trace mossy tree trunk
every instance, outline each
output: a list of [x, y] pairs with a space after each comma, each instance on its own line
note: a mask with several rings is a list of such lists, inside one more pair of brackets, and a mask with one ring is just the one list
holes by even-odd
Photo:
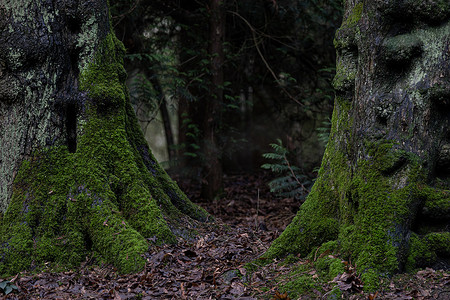
[[129, 101], [124, 81], [127, 76], [121, 63], [125, 50], [113, 33], [110, 24], [107, 0], [88, 1], [68, 0], [46, 1], [16, 0], [0, 2], [0, 208], [1, 213], [0, 240], [0, 274], [5, 275], [37, 267], [49, 262], [64, 266], [77, 266], [90, 253], [94, 252], [123, 272], [139, 271], [145, 264], [144, 254], [148, 248], [149, 240], [159, 243], [176, 241], [174, 232], [182, 232], [179, 228], [194, 220], [206, 221], [208, 214], [188, 200], [155, 160], [144, 139]]
[[336, 94], [331, 133], [317, 180], [310, 194], [292, 222], [265, 254], [270, 258], [293, 253], [306, 255], [318, 248], [335, 250], [355, 264], [369, 290], [377, 287], [381, 276], [425, 266], [448, 267], [450, 252], [450, 89], [450, 5], [448, 1], [374, 1], [346, 0], [345, 15], [341, 28], [336, 32], [337, 68], [334, 83]]

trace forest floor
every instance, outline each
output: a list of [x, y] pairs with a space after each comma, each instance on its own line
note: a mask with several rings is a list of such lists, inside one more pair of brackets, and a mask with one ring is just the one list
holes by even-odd
[[[0, 299], [202, 299], [382, 299], [450, 299], [450, 272], [430, 269], [421, 270], [414, 274], [395, 276], [391, 281], [384, 284], [385, 288], [373, 294], [361, 292], [362, 284], [350, 263], [348, 267], [348, 272], [335, 278], [326, 278], [314, 263], [314, 259], [310, 260], [295, 258], [277, 261], [260, 268], [254, 263], [291, 221], [300, 205], [297, 200], [278, 198], [269, 192], [267, 183], [271, 178], [263, 172], [259, 174], [242, 174], [225, 177], [225, 188], [223, 196], [215, 202], [205, 204], [199, 197], [199, 185], [192, 181], [178, 179], [178, 183], [191, 199], [209, 211], [216, 219], [216, 223], [200, 228], [198, 238], [191, 240], [179, 240], [178, 244], [152, 248], [147, 255], [148, 261], [145, 270], [137, 274], [125, 275], [118, 275], [112, 266], [95, 266], [92, 261], [86, 261], [80, 269], [57, 273], [49, 270], [38, 274], [21, 273], [10, 280], [20, 289], [4, 297], [0, 295]], [[335, 296], [338, 289], [341, 296]]]

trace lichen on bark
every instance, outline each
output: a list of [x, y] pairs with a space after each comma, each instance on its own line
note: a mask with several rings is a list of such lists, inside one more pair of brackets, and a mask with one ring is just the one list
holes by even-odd
[[[40, 30], [48, 29], [47, 37], [64, 36], [54, 56], [44, 50], [37, 61], [48, 61], [50, 67], [47, 73], [29, 75], [33, 83], [36, 75], [44, 80], [52, 89], [45, 98], [21, 97], [2, 99], [3, 115], [13, 114], [12, 108], [4, 103], [10, 101], [12, 106], [25, 103], [39, 113], [38, 105], [46, 107], [50, 118], [38, 119], [52, 130], [43, 131], [44, 143], [31, 143], [11, 168], [8, 175], [15, 180], [9, 183], [12, 187], [6, 202], [7, 208], [0, 222], [0, 275], [11, 275], [19, 271], [39, 268], [49, 262], [54, 266], [75, 267], [93, 253], [122, 272], [128, 273], [142, 269], [145, 263], [144, 253], [148, 250], [149, 241], [156, 243], [168, 243], [176, 241], [174, 232], [183, 232], [185, 225], [207, 220], [209, 216], [205, 211], [192, 203], [179, 189], [155, 160], [141, 132], [129, 100], [125, 83], [126, 74], [123, 68], [124, 47], [112, 33], [108, 18], [106, 1], [86, 2], [75, 1], [68, 3], [61, 1], [52, 7], [54, 19], [48, 16]], [[38, 15], [49, 8], [20, 1], [21, 8], [28, 7]], [[40, 122], [30, 122], [27, 118], [20, 120], [28, 127], [39, 126]], [[36, 85], [37, 95], [43, 89], [47, 91], [46, 85]], [[32, 24], [39, 20], [26, 20]], [[6, 12], [14, 8], [6, 6]], [[10, 62], [6, 70], [11, 72]], [[22, 26], [12, 22], [16, 28]]]

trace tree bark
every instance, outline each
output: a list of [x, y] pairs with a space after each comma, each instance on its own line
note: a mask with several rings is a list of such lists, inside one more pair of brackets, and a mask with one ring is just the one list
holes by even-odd
[[450, 5], [448, 1], [374, 1], [346, 0], [343, 26], [336, 32], [337, 68], [334, 83], [336, 94], [331, 133], [318, 177], [307, 199], [292, 222], [264, 255], [271, 258], [293, 253], [306, 255], [320, 247], [320, 252], [333, 249], [355, 264], [368, 290], [375, 290], [380, 283], [379, 277], [424, 266], [449, 267], [450, 247], [450, 180], [450, 155], [450, 123]]
[[174, 232], [182, 232], [194, 219], [204, 221], [208, 219], [208, 214], [188, 200], [155, 160], [145, 141], [130, 103], [124, 82], [126, 75], [123, 65], [124, 47], [112, 32], [106, 0], [90, 1], [65, 0], [51, 1], [0, 1], [0, 210], [3, 215], [0, 225], [0, 276], [38, 267], [47, 262], [62, 266], [76, 267], [90, 253], [94, 252], [123, 272], [130, 272], [142, 269], [145, 263], [143, 255], [148, 249], [147, 238], [157, 243], [176, 241]]
[[204, 97], [205, 112], [203, 118], [203, 150], [204, 154], [203, 167], [202, 195], [204, 199], [212, 200], [219, 193], [222, 188], [222, 177], [221, 150], [218, 144], [218, 128], [221, 122], [221, 113], [223, 102], [223, 95], [224, 75], [223, 71], [224, 59], [224, 55], [223, 46], [225, 34], [225, 25], [224, 0], [211, 0], [210, 5], [210, 48], [209, 53], [211, 57], [211, 80], [209, 97]]

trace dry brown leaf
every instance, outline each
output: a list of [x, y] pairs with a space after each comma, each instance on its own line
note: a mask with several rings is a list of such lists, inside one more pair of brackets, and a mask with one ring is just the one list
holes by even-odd
[[287, 292], [286, 292], [282, 294], [277, 291], [276, 290], [275, 294], [272, 299], [275, 300], [290, 300], [292, 299], [288, 296]]

